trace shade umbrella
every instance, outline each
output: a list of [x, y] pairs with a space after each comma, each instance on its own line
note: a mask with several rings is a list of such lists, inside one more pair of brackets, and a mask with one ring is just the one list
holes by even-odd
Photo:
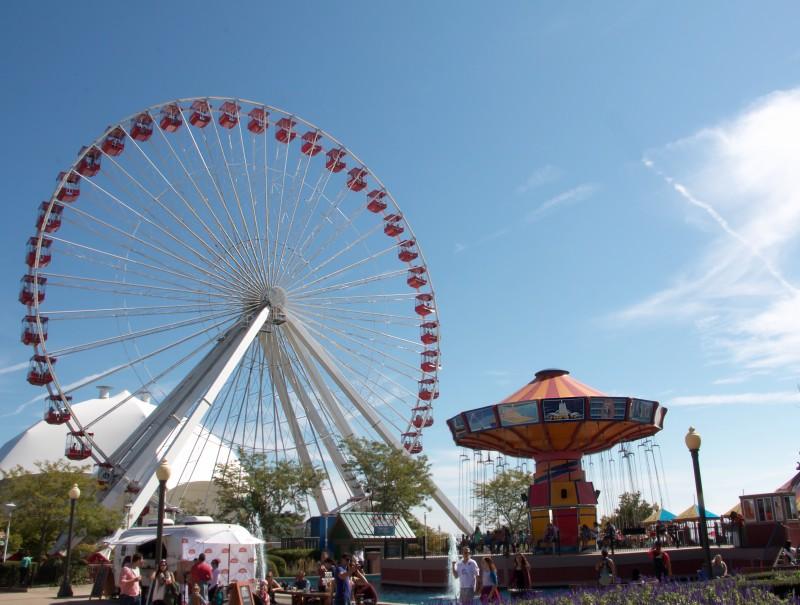
[[245, 529], [239, 526], [229, 526], [229, 527], [218, 531], [202, 539], [195, 540], [199, 544], [219, 544], [228, 546], [228, 580], [230, 580], [231, 550], [231, 545], [248, 545], [265, 544], [264, 540], [253, 536]]
[[648, 517], [644, 519], [643, 524], [652, 524], [656, 523], [660, 521], [665, 522], [671, 521], [675, 519], [676, 515], [665, 509], [662, 509], [653, 511]]

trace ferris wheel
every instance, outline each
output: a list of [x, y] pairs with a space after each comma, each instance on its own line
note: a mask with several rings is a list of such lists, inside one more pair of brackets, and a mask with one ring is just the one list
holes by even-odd
[[[391, 443], [408, 456], [423, 451], [422, 431], [433, 424], [440, 363], [439, 328], [434, 290], [419, 242], [390, 192], [361, 160], [333, 136], [301, 118], [274, 107], [238, 99], [208, 97], [175, 100], [140, 111], [110, 127], [81, 151], [71, 168], [59, 174], [53, 195], [39, 205], [35, 234], [28, 241], [19, 300], [27, 307], [20, 340], [33, 348], [27, 382], [46, 389], [45, 421], [68, 426], [67, 458], [94, 461], [106, 489], [105, 502], [114, 506], [125, 492], [137, 494], [130, 507], [134, 519], [145, 506], [157, 483], [154, 473], [160, 457], [217, 447], [216, 460], [223, 464], [238, 449], [319, 466], [328, 478], [313, 494], [320, 513], [365, 497], [363, 488], [346, 469], [339, 442], [349, 436], [363, 436]], [[83, 389], [111, 381], [125, 385], [132, 397], [150, 393], [159, 405], [114, 451], [103, 451], [95, 442], [94, 424], [77, 416], [71, 402]], [[469, 531], [468, 522], [439, 490], [434, 498], [462, 531]]]

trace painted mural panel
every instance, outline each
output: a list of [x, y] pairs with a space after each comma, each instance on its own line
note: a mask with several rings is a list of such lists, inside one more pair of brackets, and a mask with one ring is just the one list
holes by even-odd
[[502, 426], [512, 426], [539, 423], [538, 402], [536, 401], [521, 402], [498, 405], [498, 413], [500, 420]]

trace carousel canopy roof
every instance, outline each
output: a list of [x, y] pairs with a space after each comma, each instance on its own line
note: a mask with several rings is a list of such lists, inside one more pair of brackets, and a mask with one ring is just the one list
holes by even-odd
[[473, 449], [498, 451], [510, 456], [535, 458], [547, 454], [562, 452], [589, 454], [605, 450], [620, 442], [634, 440], [650, 436], [661, 430], [667, 410], [656, 401], [627, 397], [609, 396], [570, 377], [565, 370], [550, 369], [537, 372], [534, 380], [496, 405], [465, 411], [447, 421], [456, 444]]
[[[675, 519], [677, 521], [682, 521], [699, 520], [699, 510], [696, 504], [693, 504], [685, 510], [678, 515]], [[705, 514], [706, 519], [718, 519], [720, 516], [706, 509]]]
[[650, 515], [642, 522], [645, 524], [653, 524], [659, 521], [665, 522], [667, 521], [671, 521], [676, 518], [676, 515], [665, 509], [661, 509], [655, 511]]

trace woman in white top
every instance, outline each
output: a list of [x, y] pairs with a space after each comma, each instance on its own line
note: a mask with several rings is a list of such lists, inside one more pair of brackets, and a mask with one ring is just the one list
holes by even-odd
[[172, 587], [175, 581], [173, 574], [169, 571], [166, 560], [163, 559], [159, 562], [157, 570], [153, 571], [150, 576], [151, 584], [151, 600], [154, 605], [166, 605], [169, 599], [169, 605], [172, 605]]
[[498, 583], [497, 569], [491, 557], [487, 556], [483, 558], [482, 581], [482, 585], [480, 598], [483, 605], [486, 605], [490, 602], [500, 603], [500, 597]]

